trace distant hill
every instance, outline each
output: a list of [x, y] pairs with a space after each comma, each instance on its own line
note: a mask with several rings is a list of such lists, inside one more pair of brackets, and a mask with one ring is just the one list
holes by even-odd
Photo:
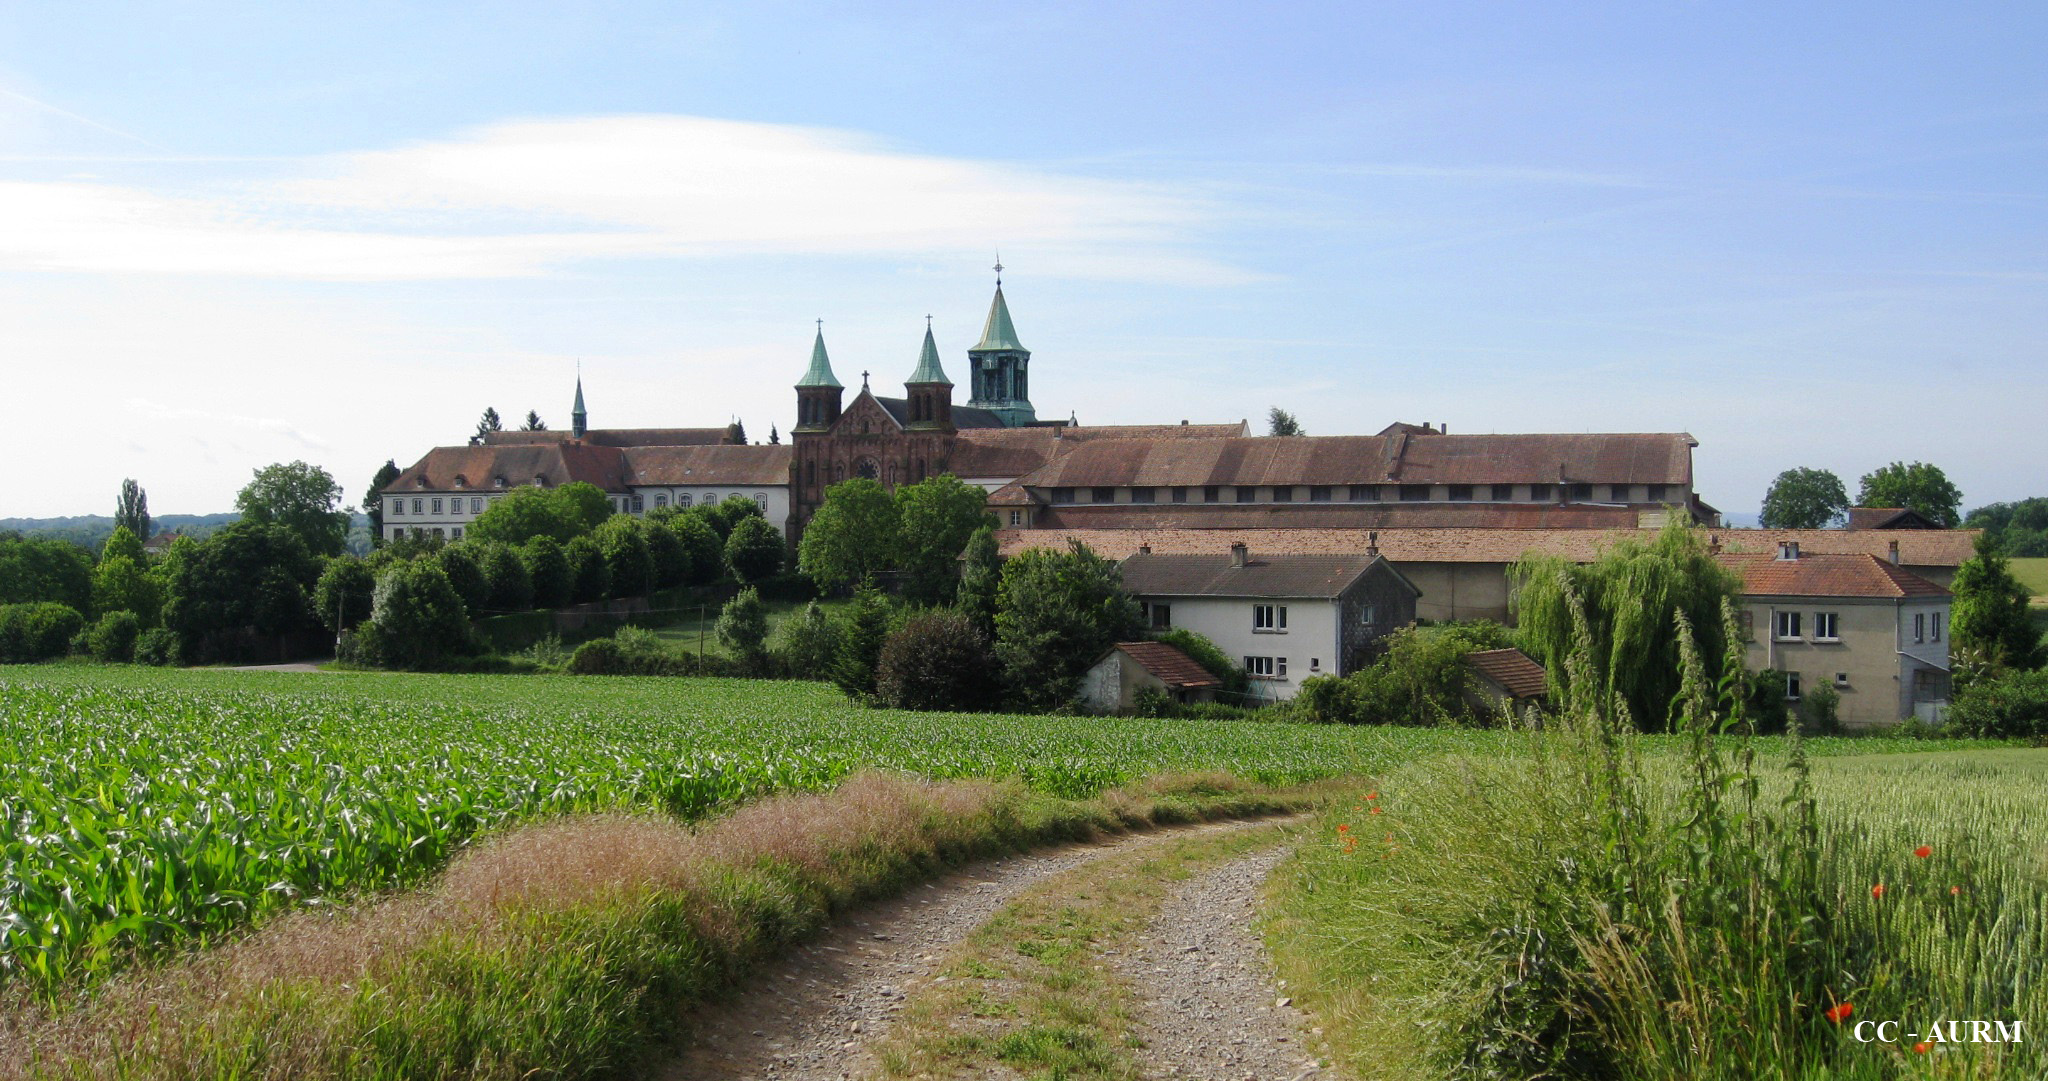
[[[48, 518], [0, 518], [0, 532], [13, 531], [28, 535], [53, 537], [66, 540], [96, 552], [114, 529], [114, 518], [105, 514]], [[203, 537], [239, 518], [239, 511], [203, 515], [175, 514], [152, 515], [152, 527], [155, 532], [179, 532], [196, 537]]]

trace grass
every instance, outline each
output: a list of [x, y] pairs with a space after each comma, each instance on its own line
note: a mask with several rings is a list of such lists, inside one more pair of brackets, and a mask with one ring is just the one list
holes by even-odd
[[2015, 576], [2031, 593], [2036, 605], [2048, 604], [2048, 557], [2020, 557], [2010, 559], [2011, 568]]
[[828, 794], [769, 797], [695, 830], [658, 815], [574, 816], [506, 833], [463, 855], [426, 890], [277, 920], [231, 946], [149, 967], [110, 981], [91, 996], [60, 1006], [13, 1001], [0, 1008], [0, 1077], [129, 1078], [574, 1078], [628, 1072], [673, 1032], [680, 1012], [842, 911], [974, 857], [1165, 823], [1261, 814], [1300, 806], [1307, 797], [1273, 794], [1210, 777], [1154, 782], [1079, 802], [1034, 794], [1014, 783], [932, 782], [864, 773]]
[[1291, 826], [1279, 824], [1215, 836], [1183, 838], [1124, 855], [1113, 855], [1031, 887], [974, 932], [936, 966], [944, 978], [913, 993], [900, 1020], [876, 1050], [886, 1077], [1003, 1076], [1014, 1070], [1035, 1078], [1111, 1081], [1144, 1077], [1142, 1045], [1134, 1035], [1133, 992], [1111, 973], [1110, 950], [1128, 948], [1174, 884], [1234, 856], [1282, 842]]
[[[686, 652], [697, 653], [701, 642], [703, 652], [723, 653], [714, 632], [720, 613], [720, 605], [712, 604], [681, 614], [676, 620], [652, 629], [657, 636]], [[769, 632], [772, 639], [788, 619], [801, 612], [811, 602], [771, 601], [762, 602], [768, 617]], [[818, 602], [829, 614], [851, 602], [842, 600], [827, 600]]]

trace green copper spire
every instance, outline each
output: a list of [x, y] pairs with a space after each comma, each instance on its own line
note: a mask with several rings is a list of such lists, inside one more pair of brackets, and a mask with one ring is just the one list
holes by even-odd
[[995, 293], [980, 342], [973, 347], [974, 351], [1013, 350], [1025, 351], [1018, 339], [998, 278]]
[[576, 384], [576, 391], [574, 403], [572, 410], [572, 436], [577, 439], [581, 439], [585, 437], [587, 430], [587, 414], [580, 377], [580, 364]]
[[917, 368], [906, 382], [906, 385], [930, 384], [952, 384], [943, 371], [928, 317], [927, 333], [924, 338]]
[[842, 388], [831, 368], [825, 344], [822, 335], [822, 320], [818, 320], [818, 328], [809, 369], [796, 386], [801, 387], [823, 387], [837, 389]]

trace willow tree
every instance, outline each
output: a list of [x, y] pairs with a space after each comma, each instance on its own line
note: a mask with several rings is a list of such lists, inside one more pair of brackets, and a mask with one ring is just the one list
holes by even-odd
[[[1740, 578], [1717, 562], [1697, 531], [1673, 522], [1648, 543], [1622, 539], [1588, 564], [1553, 556], [1527, 554], [1508, 569], [1519, 645], [1548, 669], [1553, 686], [1584, 692], [1572, 682], [1593, 679], [1604, 693], [1625, 700], [1638, 726], [1647, 731], [1665, 730], [1682, 682], [1678, 614], [1684, 613], [1698, 637], [1699, 652], [1711, 665], [1726, 666], [1729, 653], [1722, 608], [1740, 595]], [[1582, 600], [1592, 662], [1590, 672], [1567, 668], [1575, 631], [1570, 595], [1574, 593]], [[1717, 669], [1708, 674], [1717, 683], [1726, 673]]]

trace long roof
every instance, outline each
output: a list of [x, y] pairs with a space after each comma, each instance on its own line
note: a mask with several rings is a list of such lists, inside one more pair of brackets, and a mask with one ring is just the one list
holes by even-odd
[[1797, 559], [1780, 559], [1773, 555], [1720, 553], [1716, 559], [1742, 577], [1745, 596], [1776, 596], [1892, 599], [1915, 597], [1937, 598], [1951, 596], [1949, 590], [1870, 554], [1812, 554], [1803, 550]]
[[[1530, 552], [1589, 562], [1623, 537], [1646, 542], [1657, 536], [1654, 529], [1496, 529], [1481, 528], [1279, 529], [1023, 529], [998, 531], [996, 535], [1003, 556], [1038, 547], [1066, 548], [1070, 540], [1078, 540], [1106, 558], [1122, 559], [1148, 544], [1157, 553], [1226, 553], [1233, 542], [1246, 543], [1253, 551], [1271, 554], [1353, 554], [1366, 552], [1376, 532], [1378, 550], [1392, 562], [1509, 563]], [[1797, 540], [1806, 554], [1861, 553], [1883, 558], [1891, 541], [1900, 543], [1901, 563], [1908, 567], [1955, 567], [1971, 557], [1978, 530], [1900, 531], [1702, 529], [1731, 554], [1776, 552], [1779, 540]]]
[[1266, 485], [1562, 483], [1691, 484], [1693, 438], [1685, 433], [1633, 434], [1414, 435], [1400, 431], [1387, 436], [1251, 437], [1224, 439], [1108, 439], [1076, 448], [1021, 481], [1031, 487]]
[[[1661, 514], [1638, 507], [1582, 504], [1482, 503], [1364, 503], [1295, 501], [1258, 503], [1043, 505], [1034, 518], [1040, 528], [1090, 529], [1105, 528], [1256, 529], [1279, 527], [1357, 529], [1404, 528], [1453, 528], [1527, 529], [1550, 528], [1633, 528], [1641, 525], [1646, 514]], [[1029, 497], [1029, 490], [1014, 484], [1004, 488], [1005, 505], [1031, 505], [1043, 502]]]
[[651, 447], [631, 448], [626, 451], [628, 483], [637, 486], [747, 485], [751, 486], [786, 485], [794, 449], [788, 445], [720, 445], [715, 446]]
[[[591, 445], [616, 447], [709, 445], [725, 443], [730, 440], [731, 426], [712, 428], [662, 428], [592, 429], [587, 431], [582, 441]], [[566, 430], [544, 430], [531, 432], [494, 432], [485, 434], [484, 443], [489, 445], [566, 443], [575, 440], [573, 432]]]
[[1377, 557], [1358, 555], [1267, 555], [1253, 551], [1244, 566], [1236, 566], [1229, 551], [1219, 554], [1182, 554], [1134, 553], [1119, 563], [1125, 589], [1138, 596], [1195, 596], [1297, 598], [1325, 599], [1340, 596], [1377, 562]]
[[[1002, 427], [987, 410], [957, 405], [952, 410], [959, 430], [951, 454], [949, 469], [960, 477], [1019, 478], [1078, 448], [1099, 440], [1135, 439], [1164, 440], [1209, 439], [1241, 435], [1246, 429], [1243, 421], [1231, 424], [1119, 425], [1038, 424], [1019, 427]], [[968, 425], [961, 423], [963, 417], [976, 417], [985, 413], [993, 423]], [[876, 399], [888, 408], [889, 399]]]
[[540, 444], [508, 444], [434, 448], [383, 489], [386, 493], [401, 494], [417, 491], [474, 491], [516, 487], [540, 481], [549, 488], [580, 480], [613, 492], [626, 489], [625, 453], [622, 449], [571, 442]]

